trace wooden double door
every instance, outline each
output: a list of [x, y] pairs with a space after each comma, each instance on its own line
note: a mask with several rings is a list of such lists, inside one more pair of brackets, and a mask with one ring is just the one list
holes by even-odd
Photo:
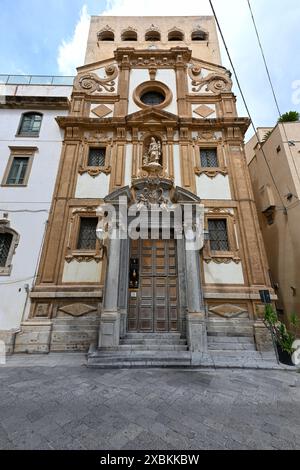
[[130, 258], [138, 261], [139, 271], [138, 288], [129, 290], [128, 321], [128, 331], [135, 332], [170, 332], [178, 331], [178, 315], [177, 298], [178, 294], [177, 279], [177, 264], [176, 239], [165, 240], [159, 239], [140, 240], [131, 240]]

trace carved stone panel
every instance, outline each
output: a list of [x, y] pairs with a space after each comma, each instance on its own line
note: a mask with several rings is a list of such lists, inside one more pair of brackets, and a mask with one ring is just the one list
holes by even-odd
[[213, 307], [210, 307], [208, 312], [219, 316], [222, 317], [230, 319], [231, 318], [236, 318], [242, 316], [248, 315], [247, 309], [245, 308], [241, 308], [235, 305], [229, 304], [224, 304]]
[[58, 311], [74, 317], [78, 317], [86, 315], [97, 310], [96, 306], [92, 306], [85, 304], [81, 303], [77, 303], [75, 304], [68, 305], [66, 306], [60, 307]]

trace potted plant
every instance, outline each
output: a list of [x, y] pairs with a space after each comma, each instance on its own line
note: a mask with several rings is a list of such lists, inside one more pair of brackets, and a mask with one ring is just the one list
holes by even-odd
[[[287, 330], [286, 325], [279, 320], [277, 314], [273, 309], [272, 305], [268, 304], [265, 308], [264, 322], [267, 327], [270, 331], [275, 342], [277, 348], [279, 361], [284, 364], [293, 366], [292, 357], [295, 350], [293, 344], [296, 338], [295, 334]], [[296, 315], [292, 314], [290, 317], [290, 323], [296, 331], [297, 326], [299, 321]]]

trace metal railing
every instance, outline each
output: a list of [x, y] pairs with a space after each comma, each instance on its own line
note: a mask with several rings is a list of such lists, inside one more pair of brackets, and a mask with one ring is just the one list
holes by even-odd
[[0, 74], [0, 85], [44, 85], [67, 86], [73, 86], [74, 76], [57, 76], [35, 75], [10, 75]]

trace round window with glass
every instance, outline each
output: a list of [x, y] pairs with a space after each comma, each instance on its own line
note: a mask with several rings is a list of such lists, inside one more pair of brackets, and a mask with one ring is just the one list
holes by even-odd
[[165, 101], [165, 94], [161, 93], [163, 92], [155, 91], [147, 91], [141, 95], [141, 101], [145, 104], [151, 106], [159, 105]]
[[158, 109], [162, 109], [166, 107], [171, 103], [173, 96], [171, 91], [169, 87], [163, 83], [155, 80], [151, 80], [143, 83], [138, 86], [134, 91], [133, 96], [134, 101], [139, 107], [144, 108], [153, 107]]

